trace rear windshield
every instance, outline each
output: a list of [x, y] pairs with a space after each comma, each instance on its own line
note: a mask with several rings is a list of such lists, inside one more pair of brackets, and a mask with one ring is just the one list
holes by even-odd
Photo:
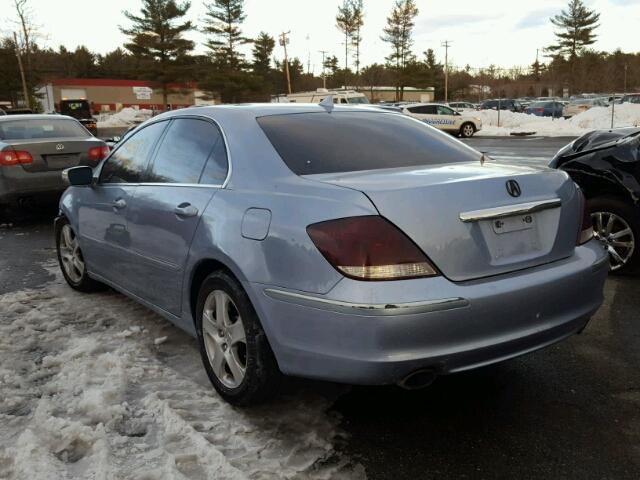
[[265, 116], [257, 119], [260, 126], [287, 166], [297, 175], [343, 172], [441, 164], [478, 160], [480, 154], [446, 134], [406, 116], [392, 113], [344, 112], [322, 113], [311, 113]]
[[66, 101], [62, 100], [60, 105], [62, 114], [71, 116], [75, 118], [84, 118], [91, 117], [90, 108], [89, 103], [85, 100], [78, 100], [74, 101], [70, 100]]
[[5, 140], [37, 139], [54, 138], [68, 138], [79, 137], [84, 138], [92, 136], [87, 130], [74, 120], [60, 119], [24, 119], [22, 120], [10, 120], [0, 122], [0, 139]]

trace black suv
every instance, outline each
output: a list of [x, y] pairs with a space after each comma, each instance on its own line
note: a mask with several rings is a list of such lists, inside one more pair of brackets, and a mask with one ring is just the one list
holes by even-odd
[[587, 133], [561, 149], [551, 161], [550, 166], [566, 171], [582, 190], [587, 200], [588, 208], [593, 221], [595, 235], [603, 244], [609, 253], [611, 271], [622, 273], [638, 273], [640, 269], [640, 254], [635, 245], [640, 238], [640, 128], [634, 127], [609, 130], [600, 130]]
[[60, 113], [74, 118], [76, 119], [95, 136], [97, 133], [97, 126], [96, 119], [92, 117], [90, 105], [87, 100], [81, 99], [76, 99], [70, 100], [66, 99], [60, 101]]
[[487, 100], [482, 103], [480, 109], [483, 110], [506, 110], [514, 112], [522, 112], [524, 109], [523, 105], [518, 101], [513, 99], [495, 99], [491, 100]]

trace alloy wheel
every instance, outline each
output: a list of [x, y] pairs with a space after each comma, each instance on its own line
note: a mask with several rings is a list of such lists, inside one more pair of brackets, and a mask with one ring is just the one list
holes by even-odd
[[463, 132], [465, 137], [470, 137], [473, 135], [474, 131], [474, 129], [472, 125], [468, 124], [463, 127]]
[[85, 269], [85, 263], [78, 242], [76, 235], [70, 225], [67, 224], [62, 227], [60, 237], [59, 247], [60, 251], [60, 256], [64, 270], [68, 277], [75, 283], [81, 282]]
[[591, 214], [594, 227], [594, 235], [605, 247], [608, 252], [610, 261], [610, 269], [613, 271], [620, 269], [630, 260], [634, 252], [635, 246], [635, 240], [633, 232], [630, 226], [622, 217], [610, 212], [595, 212]]
[[247, 353], [246, 336], [243, 322], [238, 309], [229, 295], [221, 290], [214, 290], [206, 297], [202, 317], [202, 331], [206, 353], [213, 372], [219, 381], [228, 388], [237, 388], [242, 382], [246, 374], [247, 362]]

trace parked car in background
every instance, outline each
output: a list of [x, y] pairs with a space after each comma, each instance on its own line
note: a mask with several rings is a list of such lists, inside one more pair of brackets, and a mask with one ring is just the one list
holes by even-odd
[[19, 115], [32, 114], [34, 113], [32, 109], [28, 108], [16, 107], [18, 108], [14, 108], [6, 109], [5, 112], [8, 115]]
[[596, 97], [594, 98], [586, 98], [571, 100], [568, 104], [564, 106], [562, 114], [563, 118], [570, 118], [576, 115], [584, 112], [594, 107], [600, 106], [604, 107], [608, 106], [608, 102], [606, 98], [600, 97]]
[[447, 104], [445, 104], [454, 110], [461, 113], [468, 113], [475, 112], [477, 109], [476, 105], [472, 103], [468, 102], [451, 102]]
[[519, 101], [511, 99], [494, 99], [492, 100], [487, 100], [482, 103], [480, 109], [483, 110], [506, 110], [514, 112], [523, 112], [523, 106]]
[[526, 109], [529, 105], [535, 101], [536, 100], [528, 97], [522, 97], [515, 100], [519, 102], [523, 109]]
[[623, 273], [638, 273], [640, 269], [640, 195], [640, 128], [622, 128], [611, 130], [602, 130], [590, 132], [577, 139], [559, 151], [549, 166], [566, 171], [580, 187], [587, 199], [588, 210], [593, 220], [595, 235], [602, 243], [608, 251], [611, 271]]
[[477, 117], [471, 114], [462, 114], [443, 104], [427, 103], [418, 103], [401, 106], [403, 113], [419, 120], [440, 130], [465, 138], [469, 138], [482, 128], [482, 121]]
[[559, 118], [563, 116], [563, 109], [564, 105], [562, 103], [555, 101], [542, 101], [533, 103], [525, 109], [525, 113], [534, 115], [539, 116], [548, 117]]
[[61, 171], [66, 168], [80, 165], [95, 166], [108, 154], [108, 148], [104, 142], [94, 137], [75, 119], [59, 115], [28, 115], [12, 116], [0, 116], [0, 205], [5, 208], [11, 205], [60, 195], [66, 187], [61, 178]]
[[635, 93], [633, 94], [627, 94], [622, 97], [621, 102], [622, 103], [640, 104], [640, 93]]
[[483, 366], [548, 346], [582, 330], [602, 302], [607, 255], [592, 237], [591, 223], [583, 221], [584, 199], [569, 176], [555, 170], [482, 163], [482, 154], [446, 134], [406, 116], [368, 107], [265, 104], [191, 108], [161, 114], [132, 131], [98, 168], [78, 167], [64, 171], [72, 186], [63, 194], [55, 230], [58, 258], [64, 278], [72, 288], [86, 292], [107, 284], [148, 306], [197, 338], [205, 370], [218, 393], [231, 403], [249, 405], [273, 394], [283, 374], [355, 384], [396, 384], [413, 389], [430, 384], [436, 376]]
[[3, 108], [0, 108], [0, 116], [4, 116], [8, 114], [6, 112]]
[[60, 113], [63, 115], [69, 116], [77, 120], [90, 132], [94, 135], [97, 135], [97, 121], [92, 115], [90, 105], [88, 101], [84, 99], [64, 99], [60, 101]]

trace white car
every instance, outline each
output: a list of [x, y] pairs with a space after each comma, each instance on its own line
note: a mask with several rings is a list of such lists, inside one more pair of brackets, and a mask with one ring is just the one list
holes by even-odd
[[466, 138], [472, 137], [478, 131], [482, 129], [482, 121], [477, 117], [464, 113], [460, 113], [445, 105], [432, 103], [416, 103], [402, 106], [403, 113], [426, 123], [441, 130]]

